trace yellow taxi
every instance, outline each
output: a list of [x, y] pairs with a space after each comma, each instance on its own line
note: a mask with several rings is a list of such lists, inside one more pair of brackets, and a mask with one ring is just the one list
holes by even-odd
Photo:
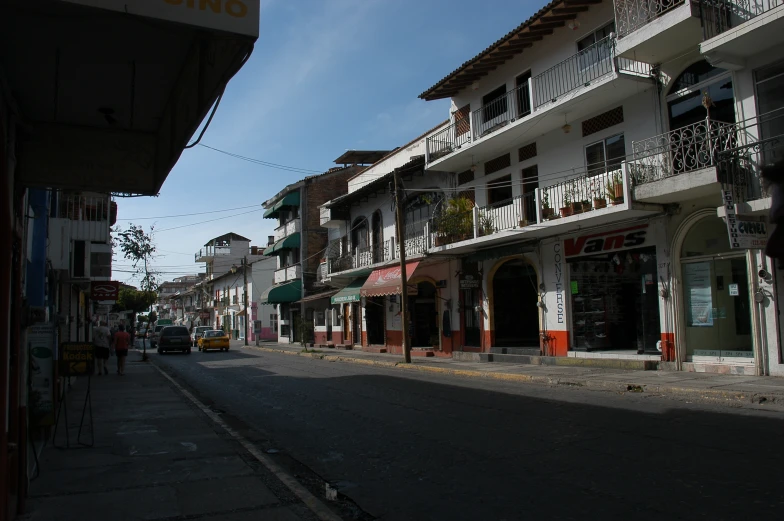
[[228, 351], [230, 346], [229, 341], [229, 336], [223, 330], [210, 330], [202, 332], [204, 333], [198, 340], [198, 349], [205, 352], [212, 349], [215, 350]]

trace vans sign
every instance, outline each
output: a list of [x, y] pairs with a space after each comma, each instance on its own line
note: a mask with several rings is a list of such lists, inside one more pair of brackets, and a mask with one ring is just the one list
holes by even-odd
[[648, 224], [639, 225], [639, 226], [565, 239], [564, 242], [564, 251], [565, 257], [572, 257], [588, 255], [594, 255], [632, 248], [641, 247], [646, 245], [648, 240]]

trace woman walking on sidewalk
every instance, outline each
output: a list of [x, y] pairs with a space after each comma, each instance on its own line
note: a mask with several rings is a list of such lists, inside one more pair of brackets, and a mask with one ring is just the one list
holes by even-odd
[[113, 336], [112, 347], [114, 348], [117, 358], [117, 371], [118, 375], [124, 375], [125, 361], [127, 356], [130, 343], [130, 335], [125, 331], [125, 327], [121, 323], [118, 330]]
[[94, 336], [96, 367], [96, 375], [108, 374], [108, 359], [110, 355], [111, 334], [105, 321], [101, 321], [99, 327], [94, 328], [93, 332]]

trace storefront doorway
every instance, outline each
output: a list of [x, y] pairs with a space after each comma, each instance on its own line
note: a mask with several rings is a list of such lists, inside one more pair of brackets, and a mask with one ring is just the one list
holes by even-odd
[[591, 256], [569, 259], [570, 277], [569, 291], [572, 304], [572, 349], [576, 351], [605, 351], [617, 354], [659, 354], [658, 345], [661, 337], [656, 255], [655, 246]]
[[726, 224], [718, 217], [708, 216], [695, 223], [685, 237], [681, 251], [681, 267], [683, 292], [684, 338], [684, 353], [687, 362], [748, 364], [754, 364], [754, 354], [752, 334], [751, 303], [748, 271], [745, 253], [730, 250]]
[[361, 315], [361, 306], [357, 303], [352, 303], [351, 306], [351, 329], [352, 327], [351, 336], [351, 343], [357, 346], [361, 346], [362, 342], [361, 332], [362, 330], [361, 326], [362, 322]]
[[522, 259], [514, 259], [506, 262], [496, 271], [493, 280], [493, 308], [495, 335], [494, 346], [503, 347], [539, 347], [539, 319], [537, 274], [533, 267]]
[[365, 312], [365, 322], [368, 340], [369, 345], [385, 345], [385, 318], [384, 297], [371, 297], [366, 299]]
[[409, 304], [411, 316], [410, 333], [412, 347], [439, 347], [440, 343], [438, 320], [437, 290], [433, 284], [429, 282], [421, 282], [416, 285], [416, 294], [409, 297]]

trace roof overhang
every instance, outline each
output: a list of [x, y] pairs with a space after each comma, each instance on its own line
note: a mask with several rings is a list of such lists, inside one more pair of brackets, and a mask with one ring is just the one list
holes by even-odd
[[565, 26], [569, 21], [575, 19], [578, 14], [588, 11], [591, 5], [601, 4], [602, 0], [553, 0], [528, 19], [473, 58], [469, 60], [420, 95], [419, 98], [429, 101], [439, 99], [450, 98], [524, 51], [553, 33], [555, 29]]
[[17, 135], [18, 150], [16, 174], [21, 185], [151, 195], [156, 195], [187, 144], [225, 88], [250, 55], [258, 35], [259, 3], [243, 0], [209, 3], [205, 9], [190, 8], [187, 2], [136, 0], [5, 0], [0, 7], [0, 67], [20, 116], [21, 130]]

